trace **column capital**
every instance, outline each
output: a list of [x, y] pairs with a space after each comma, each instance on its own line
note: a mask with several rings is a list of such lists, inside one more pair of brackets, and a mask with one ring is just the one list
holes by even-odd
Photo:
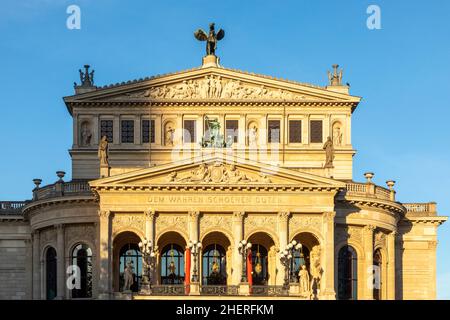
[[373, 233], [376, 228], [374, 225], [367, 225], [363, 227], [363, 231], [366, 233]]
[[245, 216], [246, 213], [243, 211], [237, 211], [233, 212], [233, 219], [237, 221], [242, 221]]
[[40, 234], [40, 230], [38, 229], [33, 229], [31, 234], [32, 234], [33, 237], [38, 237]]
[[193, 220], [197, 220], [199, 218], [200, 214], [200, 212], [198, 211], [189, 211], [188, 214], [189, 218]]
[[278, 213], [278, 218], [281, 220], [285, 220], [286, 222], [289, 218], [291, 214], [289, 211], [281, 211], [279, 212]]
[[387, 235], [388, 238], [392, 238], [395, 239], [398, 234], [397, 230], [394, 230], [388, 234]]
[[60, 223], [61, 224], [55, 224], [54, 226], [58, 233], [59, 232], [64, 230], [64, 224]]
[[144, 212], [145, 218], [149, 220], [154, 220], [154, 219], [156, 215], [156, 211], [153, 209], [149, 209], [145, 211]]
[[332, 211], [328, 212], [324, 212], [323, 215], [325, 219], [329, 221], [333, 221], [336, 215], [336, 212]]
[[100, 210], [98, 211], [98, 215], [100, 218], [104, 218], [106, 219], [110, 217], [111, 215], [111, 211], [109, 210]]

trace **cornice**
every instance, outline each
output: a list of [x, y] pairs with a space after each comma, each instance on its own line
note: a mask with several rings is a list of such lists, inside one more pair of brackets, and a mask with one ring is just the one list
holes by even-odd
[[90, 196], [70, 196], [58, 197], [50, 198], [32, 202], [23, 208], [23, 214], [27, 214], [32, 217], [34, 211], [46, 207], [70, 203], [93, 203], [97, 202], [94, 195]]

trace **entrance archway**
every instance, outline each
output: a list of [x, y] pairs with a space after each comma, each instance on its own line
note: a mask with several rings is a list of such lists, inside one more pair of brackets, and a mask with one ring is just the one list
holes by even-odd
[[226, 285], [229, 274], [230, 273], [228, 268], [227, 261], [231, 259], [230, 241], [222, 232], [211, 232], [204, 237], [202, 241], [202, 247], [203, 245], [202, 254], [201, 265], [202, 285]]
[[185, 253], [184, 249], [186, 246], [186, 241], [179, 233], [171, 231], [172, 232], [167, 232], [160, 236], [157, 243], [159, 250], [160, 248], [158, 265], [160, 284], [164, 285], [168, 284], [172, 285], [177, 284], [183, 284], [185, 279]]
[[300, 232], [292, 238], [302, 245], [302, 246], [300, 251], [295, 251], [294, 256], [291, 263], [290, 272], [290, 276], [291, 282], [298, 282], [299, 280], [298, 275], [302, 265], [305, 265], [309, 273], [310, 271], [310, 253], [312, 248], [320, 244], [319, 240], [313, 233], [307, 232]]
[[124, 277], [124, 270], [128, 263], [133, 269], [133, 283], [130, 288], [131, 291], [135, 292], [139, 291], [142, 279], [142, 257], [140, 249], [138, 245], [141, 240], [139, 236], [133, 232], [127, 231], [119, 234], [113, 239], [113, 288], [115, 292], [123, 291]]
[[276, 268], [276, 260], [275, 245], [274, 241], [270, 235], [264, 232], [256, 232], [249, 237], [247, 241], [252, 243], [252, 251], [251, 262], [252, 268], [251, 272], [252, 278], [252, 285], [265, 285], [274, 284]]

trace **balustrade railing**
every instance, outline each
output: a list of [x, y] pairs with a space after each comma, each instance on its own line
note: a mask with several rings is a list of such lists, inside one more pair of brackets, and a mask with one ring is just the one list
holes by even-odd
[[3, 214], [13, 214], [11, 215], [17, 214], [21, 214], [22, 208], [30, 201], [0, 201], [0, 215]]
[[162, 295], [173, 296], [186, 295], [186, 286], [184, 285], [154, 285], [151, 287], [152, 295]]
[[234, 296], [235, 295], [239, 295], [239, 286], [216, 285], [206, 285], [200, 287], [200, 293], [203, 295], [211, 295], [215, 296], [230, 295]]
[[267, 286], [252, 286], [251, 289], [251, 294], [255, 296], [287, 296], [290, 294], [289, 293], [288, 289], [282, 286], [277, 286], [269, 285]]
[[91, 195], [92, 193], [89, 186], [88, 181], [82, 180], [75, 180], [77, 181], [63, 182], [57, 182], [53, 184], [45, 186], [41, 188], [38, 188], [33, 191], [33, 200], [40, 200], [70, 195]]
[[391, 200], [391, 192], [389, 189], [371, 184], [363, 183], [357, 183], [354, 182], [346, 184], [346, 195], [353, 195], [369, 197], [386, 200]]
[[403, 206], [407, 209], [407, 213], [430, 214], [436, 214], [436, 203], [432, 202], [430, 203], [403, 203]]

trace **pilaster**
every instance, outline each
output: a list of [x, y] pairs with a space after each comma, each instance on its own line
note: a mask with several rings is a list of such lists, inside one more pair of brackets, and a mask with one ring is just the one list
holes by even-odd
[[368, 225], [363, 228], [364, 251], [365, 257], [364, 279], [364, 289], [363, 298], [366, 300], [373, 300], [373, 275], [374, 277], [373, 270], [374, 272], [373, 265], [373, 238], [375, 227], [372, 225]]

